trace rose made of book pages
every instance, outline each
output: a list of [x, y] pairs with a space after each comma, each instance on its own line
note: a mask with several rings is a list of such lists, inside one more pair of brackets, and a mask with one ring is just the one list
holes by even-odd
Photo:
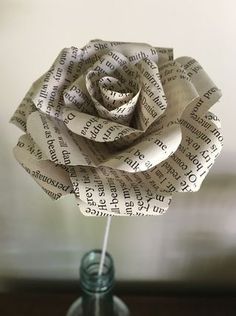
[[99, 216], [108, 215], [157, 215], [165, 213], [175, 192], [188, 192], [197, 191], [222, 148], [222, 138], [219, 119], [207, 110], [220, 98], [221, 93], [197, 61], [190, 57], [181, 57], [173, 60], [173, 49], [154, 47], [143, 43], [113, 42], [98, 40], [93, 40], [81, 49], [74, 47], [63, 49], [49, 70], [37, 80], [33, 84], [10, 121], [25, 132], [14, 149], [14, 153], [17, 160], [51, 198], [56, 199], [74, 192], [79, 208], [83, 214]]

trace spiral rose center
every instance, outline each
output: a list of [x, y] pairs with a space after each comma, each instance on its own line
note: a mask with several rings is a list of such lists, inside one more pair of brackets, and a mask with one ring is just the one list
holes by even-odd
[[132, 91], [130, 91], [117, 79], [113, 77], [105, 76], [107, 77], [102, 77], [99, 81], [99, 87], [101, 94], [103, 105], [110, 111], [117, 109], [123, 105], [131, 101], [134, 95]]
[[[135, 107], [141, 90], [141, 86], [138, 80], [132, 80], [130, 81], [128, 77], [125, 78], [121, 76], [117, 77], [111, 75], [107, 75], [94, 70], [90, 70], [87, 74], [85, 80], [87, 89], [92, 99], [99, 116], [124, 125], [129, 125], [135, 110]], [[128, 84], [132, 82], [131, 86]]]

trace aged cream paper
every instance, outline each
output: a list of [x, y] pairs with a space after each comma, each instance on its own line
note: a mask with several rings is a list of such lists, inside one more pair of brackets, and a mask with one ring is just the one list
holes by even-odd
[[168, 48], [158, 48], [142, 43], [111, 42], [94, 39], [81, 49], [74, 47], [63, 49], [49, 70], [34, 83], [10, 120], [25, 132], [14, 149], [15, 157], [19, 162], [51, 198], [56, 199], [73, 192], [80, 209], [85, 215], [100, 216], [116, 215], [125, 216], [159, 215], [165, 213], [175, 192], [192, 192], [199, 189], [203, 180], [221, 151], [223, 139], [218, 118], [208, 110], [220, 99], [221, 93], [198, 62], [190, 57], [173, 58], [173, 50]]

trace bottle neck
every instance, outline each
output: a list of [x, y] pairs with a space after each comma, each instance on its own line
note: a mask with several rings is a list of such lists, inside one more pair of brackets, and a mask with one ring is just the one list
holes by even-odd
[[113, 301], [112, 290], [114, 283], [114, 270], [113, 261], [110, 255], [106, 252], [105, 260], [102, 273], [101, 275], [98, 274], [101, 255], [101, 250], [93, 250], [86, 254], [82, 259], [80, 267], [80, 284], [82, 291], [82, 295], [83, 315], [88, 316], [93, 316], [97, 315], [102, 316], [113, 315]]
[[98, 294], [102, 297], [112, 291], [114, 283], [114, 267], [112, 257], [107, 253], [106, 253], [103, 267], [102, 274], [98, 274], [101, 256], [101, 250], [93, 250], [84, 255], [82, 259], [80, 267], [80, 282], [81, 288], [84, 294], [91, 295], [98, 295]]

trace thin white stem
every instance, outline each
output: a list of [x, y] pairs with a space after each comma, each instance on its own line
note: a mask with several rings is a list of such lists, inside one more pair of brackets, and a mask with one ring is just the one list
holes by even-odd
[[106, 225], [104, 237], [103, 242], [101, 257], [100, 261], [98, 274], [99, 276], [102, 275], [102, 272], [105, 259], [105, 255], [107, 248], [109, 233], [111, 222], [111, 220], [112, 216], [108, 216]]

